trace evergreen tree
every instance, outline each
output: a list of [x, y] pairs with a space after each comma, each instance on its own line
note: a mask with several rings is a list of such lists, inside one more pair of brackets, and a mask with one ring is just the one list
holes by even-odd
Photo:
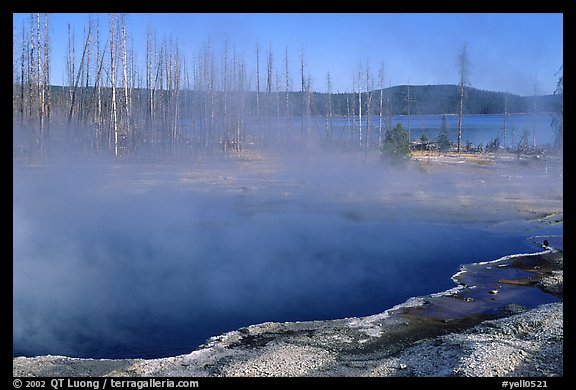
[[449, 150], [451, 146], [451, 142], [449, 138], [448, 131], [447, 121], [445, 115], [443, 115], [442, 118], [442, 122], [440, 132], [436, 140], [437, 143], [440, 151], [444, 152]]
[[427, 145], [429, 141], [427, 136], [426, 133], [423, 133], [420, 138], [420, 142], [424, 145]]
[[386, 132], [384, 142], [381, 149], [382, 156], [384, 159], [388, 159], [395, 162], [405, 160], [410, 157], [410, 146], [407, 131], [403, 127], [401, 123], [399, 123], [394, 127]]

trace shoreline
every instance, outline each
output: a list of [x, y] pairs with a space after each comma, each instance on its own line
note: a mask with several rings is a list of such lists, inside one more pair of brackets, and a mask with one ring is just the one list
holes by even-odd
[[[550, 248], [537, 253], [513, 255], [488, 262], [468, 264], [467, 266], [483, 266], [508, 260], [514, 269], [531, 268], [534, 275], [528, 283], [508, 283], [496, 280], [510, 289], [528, 288], [548, 292], [556, 297], [557, 301], [528, 308], [514, 302], [495, 304], [494, 297], [487, 290], [464, 284], [459, 278], [453, 279], [460, 285], [446, 291], [412, 298], [383, 312], [365, 317], [353, 317], [334, 320], [255, 324], [213, 337], [191, 353], [172, 357], [152, 359], [93, 359], [58, 356], [13, 357], [13, 376], [79, 376], [102, 377], [190, 376], [194, 377], [277, 376], [361, 377], [368, 376], [401, 377], [442, 376], [446, 377], [491, 376], [562, 376], [563, 338], [563, 251]], [[499, 315], [486, 310], [490, 304], [498, 306]], [[466, 292], [474, 291], [476, 299], [466, 300]], [[500, 268], [488, 266], [487, 273]], [[461, 309], [477, 306], [483, 310]], [[499, 292], [498, 299], [505, 295]]]

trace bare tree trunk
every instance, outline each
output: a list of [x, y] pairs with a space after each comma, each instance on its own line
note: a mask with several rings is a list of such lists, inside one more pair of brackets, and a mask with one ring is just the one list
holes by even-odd
[[147, 38], [146, 49], [146, 90], [147, 96], [146, 103], [147, 101], [146, 114], [146, 141], [148, 157], [150, 157], [152, 152], [153, 128], [154, 84], [152, 80], [154, 60], [153, 34], [150, 21], [148, 21], [146, 34]]
[[[391, 96], [390, 89], [386, 95], [386, 129], [387, 131], [392, 129], [392, 117], [391, 100]], [[392, 88], [391, 87], [391, 83], [389, 80], [389, 88]]]
[[97, 68], [95, 84], [95, 88], [97, 96], [96, 108], [94, 121], [96, 124], [96, 129], [95, 140], [96, 150], [100, 150], [103, 140], [104, 120], [102, 106], [101, 78], [101, 74], [103, 63], [104, 57], [105, 57], [104, 53], [100, 53], [100, 43], [99, 24], [97, 24], [96, 29], [96, 46], [97, 50], [96, 57]]
[[25, 35], [25, 28], [23, 24], [22, 29], [22, 40], [21, 63], [21, 67], [20, 90], [20, 105], [19, 109], [20, 123], [21, 128], [24, 128], [25, 99], [25, 76], [26, 54], [27, 52], [25, 42], [26, 42]]
[[[131, 110], [129, 98], [128, 64], [126, 26], [126, 15], [122, 14], [120, 19], [121, 27], [121, 43], [122, 65], [122, 77], [124, 93], [124, 115], [122, 115], [123, 120], [122, 129], [122, 135], [124, 143], [128, 143], [131, 139]], [[123, 144], [123, 148], [127, 148], [128, 144]]]
[[202, 110], [201, 115], [202, 121], [203, 147], [205, 152], [210, 145], [210, 117], [209, 92], [209, 47], [207, 44], [202, 51], [199, 66], [199, 79], [201, 95]]
[[[92, 18], [89, 18], [88, 32], [85, 38], [86, 46], [86, 54], [85, 67], [86, 68], [82, 67], [82, 80], [81, 84], [80, 107], [79, 114], [81, 123], [89, 119], [89, 113], [90, 109], [91, 101], [88, 101], [88, 94], [90, 82], [90, 73], [91, 55], [92, 37], [92, 33], [93, 25]], [[86, 138], [86, 133], [83, 137]]]
[[301, 128], [302, 144], [306, 147], [307, 140], [305, 136], [304, 125], [304, 119], [306, 107], [306, 103], [305, 92], [306, 86], [304, 72], [304, 51], [302, 48], [301, 53], [300, 69], [301, 71], [301, 124]]
[[183, 110], [181, 115], [182, 121], [182, 128], [183, 132], [182, 137], [181, 148], [185, 148], [184, 149], [187, 155], [191, 152], [188, 146], [188, 143], [190, 139], [188, 130], [190, 126], [190, 122], [188, 120], [193, 104], [191, 104], [190, 99], [191, 90], [190, 85], [190, 80], [187, 62], [186, 61], [186, 51], [183, 54], [183, 73], [185, 89], [184, 94]]
[[40, 15], [41, 14], [37, 13], [37, 24], [36, 28], [37, 36], [37, 54], [37, 61], [36, 59], [37, 71], [36, 79], [37, 83], [37, 93], [38, 115], [38, 132], [37, 141], [39, 157], [41, 159], [43, 156], [44, 149], [43, 145], [43, 141], [44, 133], [43, 135], [44, 117], [44, 99], [42, 77], [42, 70], [41, 49], [42, 45], [41, 40], [41, 28]]
[[534, 83], [534, 87], [533, 106], [533, 133], [532, 131], [533, 139], [533, 147], [536, 147], [536, 123], [537, 103], [538, 87], [538, 83], [537, 78]]
[[348, 111], [351, 113], [352, 121], [352, 127], [350, 137], [350, 142], [354, 148], [356, 141], [356, 128], [357, 124], [356, 105], [356, 91], [355, 93], [356, 87], [356, 77], [354, 73], [352, 80], [352, 93], [350, 94], [349, 103], [350, 110]]
[[146, 110], [142, 106], [146, 100], [143, 96], [143, 84], [142, 77], [137, 70], [137, 56], [134, 47], [133, 39], [131, 37], [130, 43], [128, 63], [130, 64], [129, 73], [129, 97], [130, 119], [130, 140], [129, 147], [130, 153], [135, 154], [142, 134], [141, 119]]
[[34, 114], [35, 97], [34, 92], [34, 77], [35, 73], [34, 58], [34, 49], [33, 28], [34, 27], [33, 20], [33, 16], [31, 13], [30, 20], [30, 28], [26, 37], [27, 46], [26, 44], [25, 72], [26, 76], [25, 89], [25, 110], [24, 114], [25, 118], [25, 125], [28, 131], [28, 153], [29, 163], [33, 162], [35, 151], [35, 124], [33, 120]]
[[181, 79], [180, 56], [177, 44], [174, 49], [173, 60], [171, 61], [172, 85], [173, 101], [172, 99], [173, 111], [172, 133], [173, 155], [176, 156], [177, 154], [177, 148], [180, 136], [178, 122], [179, 124], [179, 106]]
[[225, 139], [228, 140], [231, 136], [230, 116], [229, 111], [230, 108], [228, 103], [229, 97], [229, 91], [228, 60], [228, 40], [226, 37], [224, 44], [223, 72], [223, 113], [224, 127]]
[[116, 90], [116, 43], [116, 23], [114, 14], [111, 14], [109, 23], [110, 29], [110, 65], [112, 97], [111, 105], [112, 109], [111, 115], [113, 134], [113, 144], [114, 156], [117, 157], [119, 152], [119, 146], [118, 142], [119, 140], [118, 117], [117, 113]]
[[260, 115], [260, 81], [259, 60], [259, 44], [257, 41], [256, 46], [256, 114], [258, 118]]
[[44, 68], [43, 95], [44, 106], [43, 115], [44, 119], [42, 144], [43, 148], [42, 152], [44, 157], [49, 139], [50, 131], [50, 121], [51, 117], [50, 108], [50, 66], [49, 43], [48, 14], [43, 15], [45, 19], [44, 32]]
[[202, 134], [201, 130], [202, 124], [202, 111], [201, 82], [200, 65], [201, 61], [194, 56], [193, 69], [193, 81], [192, 104], [191, 127], [192, 125], [192, 137], [194, 141], [198, 140], [199, 141], [192, 144], [196, 151], [196, 143], [199, 147], [202, 139]]
[[508, 99], [507, 93], [504, 93], [504, 117], [503, 136], [503, 145], [506, 150], [507, 144], [507, 124], [508, 110], [507, 97]]
[[273, 80], [273, 55], [272, 51], [271, 44], [269, 44], [267, 59], [267, 77], [266, 100], [266, 133], [264, 136], [265, 138], [269, 134], [269, 130], [271, 127], [271, 120], [272, 102]]
[[160, 76], [159, 85], [160, 105], [158, 109], [160, 116], [160, 132], [162, 153], [166, 154], [167, 130], [168, 124], [167, 99], [169, 98], [168, 69], [168, 61], [169, 61], [167, 52], [166, 41], [164, 37], [160, 51], [159, 76]]
[[279, 144], [280, 140], [280, 91], [280, 77], [278, 73], [279, 72], [276, 72], [275, 77], [275, 82], [276, 112], [276, 143]]
[[311, 86], [311, 77], [309, 72], [308, 75], [306, 85], [306, 106], [307, 128], [307, 140], [311, 140], [311, 126], [312, 106], [312, 102], [311, 97], [312, 99]]
[[457, 147], [457, 151], [459, 154], [461, 149], [462, 131], [463, 109], [464, 104], [464, 100], [465, 88], [469, 83], [468, 79], [469, 75], [469, 61], [467, 51], [467, 42], [464, 42], [460, 50], [459, 57], [459, 67], [460, 79], [459, 86], [460, 92], [459, 115], [458, 124]]
[[408, 133], [408, 141], [410, 144], [411, 138], [411, 107], [412, 99], [410, 96], [410, 81], [408, 78], [408, 83], [406, 87], [406, 96], [404, 100], [405, 100], [407, 109], [408, 123], [407, 129]]
[[238, 107], [237, 111], [236, 136], [235, 142], [239, 151], [243, 153], [243, 138], [245, 118], [246, 105], [245, 100], [245, 92], [246, 88], [245, 86], [246, 74], [244, 62], [241, 58], [238, 62], [237, 88], [238, 94]]
[[362, 83], [361, 66], [359, 66], [358, 71], [358, 93], [359, 125], [359, 146], [363, 145], [362, 144], [362, 91]]
[[230, 108], [231, 110], [231, 127], [233, 139], [237, 142], [239, 141], [240, 123], [239, 117], [240, 117], [240, 98], [239, 92], [240, 88], [239, 77], [240, 79], [239, 65], [236, 53], [236, 49], [234, 47], [232, 63], [231, 79], [231, 85], [232, 99], [233, 103]]
[[373, 81], [370, 75], [370, 70], [369, 63], [367, 60], [366, 73], [366, 92], [367, 96], [366, 101], [366, 106], [367, 124], [365, 144], [365, 156], [367, 156], [368, 149], [370, 148], [371, 128], [371, 104], [373, 91], [374, 87], [373, 85]]
[[[81, 75], [89, 42], [89, 38], [87, 38], [84, 47], [77, 75], [72, 90], [70, 106], [68, 117], [68, 128], [70, 128], [74, 111], [75, 101], [77, 92], [78, 84], [79, 84]], [[82, 112], [82, 107], [80, 107], [79, 111]], [[90, 34], [90, 29], [88, 32], [88, 37]]]
[[36, 49], [34, 35], [34, 15], [31, 13], [30, 18], [29, 43], [27, 68], [28, 80], [27, 84], [28, 106], [28, 113], [29, 123], [31, 126], [29, 130], [29, 161], [32, 162], [34, 158], [37, 147], [36, 146], [37, 139], [36, 134], [36, 127], [35, 122], [37, 101], [36, 84], [36, 75], [35, 52]]
[[378, 148], [382, 147], [383, 141], [383, 133], [382, 129], [383, 119], [383, 100], [384, 78], [384, 65], [382, 64], [379, 71], [379, 86], [380, 90], [379, 111], [379, 123], [378, 144]]
[[328, 96], [327, 96], [326, 119], [326, 139], [330, 144], [332, 140], [332, 84], [330, 74], [328, 71], [327, 76], [327, 90]]
[[[75, 51], [74, 32], [71, 28], [70, 24], [68, 24], [68, 53], [67, 57], [68, 83], [68, 92], [70, 103], [70, 107], [73, 111], [73, 91], [75, 71]], [[66, 141], [70, 143], [70, 122], [66, 129]]]
[[214, 61], [214, 56], [212, 50], [210, 50], [209, 63], [209, 85], [210, 107], [210, 132], [212, 139], [212, 144], [217, 143], [218, 138], [216, 134], [216, 107], [215, 100], [216, 88], [215, 84], [216, 80], [216, 71]]
[[290, 118], [291, 117], [290, 112], [290, 106], [289, 102], [290, 92], [289, 66], [288, 57], [288, 49], [285, 45], [284, 71], [285, 69], [285, 111], [286, 133], [286, 142], [288, 146], [290, 142], [290, 133], [291, 129]]
[[460, 95], [459, 112], [458, 123], [457, 144], [457, 153], [460, 153], [461, 148], [462, 132], [463, 107], [464, 95], [464, 87], [462, 83], [460, 86]]

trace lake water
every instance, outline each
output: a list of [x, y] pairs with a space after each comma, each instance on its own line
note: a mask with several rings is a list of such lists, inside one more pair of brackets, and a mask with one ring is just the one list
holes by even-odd
[[[538, 113], [534, 114], [509, 114], [506, 118], [506, 136], [504, 132], [504, 114], [484, 115], [463, 115], [462, 128], [462, 142], [464, 146], [469, 141], [473, 147], [480, 145], [484, 146], [497, 138], [500, 140], [500, 146], [515, 147], [520, 143], [523, 136], [527, 139], [529, 145], [541, 146], [554, 144], [554, 132], [551, 126], [552, 113]], [[405, 130], [410, 132], [410, 141], [419, 140], [423, 133], [430, 141], [438, 137], [442, 124], [442, 115], [393, 115], [390, 121], [392, 126], [401, 123]], [[348, 118], [334, 118], [332, 126], [337, 137], [341, 137], [350, 132], [353, 125], [352, 120]], [[450, 140], [455, 143], [457, 141], [458, 115], [446, 115], [446, 122]], [[371, 131], [376, 141], [380, 130], [380, 120], [378, 116], [371, 116]], [[386, 124], [386, 118], [382, 118], [382, 131], [385, 132]], [[367, 127], [367, 119], [363, 118], [362, 124], [365, 132]], [[359, 123], [357, 117], [355, 125], [358, 129]]]
[[[325, 117], [312, 117], [310, 119], [298, 117], [271, 117], [246, 120], [242, 132], [245, 141], [268, 146], [277, 143], [281, 145], [292, 144], [297, 148], [308, 142], [325, 143], [328, 137], [332, 143], [353, 149], [364, 144], [368, 131], [368, 118], [362, 115], [362, 127], [358, 117], [333, 117], [328, 124]], [[462, 123], [462, 146], [469, 144], [473, 147], [484, 147], [498, 138], [500, 147], [517, 148], [521, 142], [526, 142], [531, 146], [543, 147], [554, 145], [555, 137], [554, 130], [551, 125], [553, 117], [553, 113], [538, 113], [534, 114], [509, 114], [505, 119], [503, 114], [485, 115], [464, 115]], [[400, 123], [408, 133], [411, 141], [418, 141], [424, 133], [430, 142], [439, 135], [442, 124], [442, 115], [394, 115], [389, 118], [390, 126], [393, 127]], [[375, 146], [385, 135], [387, 118], [374, 115], [370, 118], [370, 131], [371, 145]], [[446, 115], [446, 124], [450, 141], [457, 143], [458, 115]], [[190, 137], [189, 141], [193, 143], [203, 139], [205, 135], [199, 123], [193, 131], [191, 122], [183, 131], [185, 138]], [[216, 129], [222, 129], [226, 127], [221, 118], [217, 118]], [[360, 133], [362, 133], [362, 143], [360, 143]]]
[[[120, 168], [113, 166], [107, 174], [123, 177], [111, 184], [99, 174], [89, 175], [69, 172], [55, 179], [42, 170], [25, 185], [15, 186], [14, 225], [13, 356], [46, 354], [96, 358], [163, 357], [191, 352], [210, 337], [251, 324], [272, 321], [297, 321], [331, 319], [379, 313], [411, 297], [442, 291], [455, 286], [450, 278], [462, 264], [495, 259], [510, 254], [540, 251], [539, 246], [526, 238], [540, 234], [562, 234], [561, 226], [536, 229], [521, 223], [501, 226], [483, 222], [420, 218], [415, 211], [379, 206], [379, 200], [359, 197], [362, 188], [370, 188], [350, 177], [352, 192], [333, 193], [333, 188], [318, 184], [313, 176], [309, 184], [275, 175], [235, 178], [230, 170], [218, 168], [222, 175], [172, 173], [170, 167], [163, 169], [165, 182], [143, 191], [158, 177], [143, 170], [136, 176], [120, 176]], [[202, 179], [193, 191], [183, 185]], [[25, 174], [15, 170], [15, 178]]]

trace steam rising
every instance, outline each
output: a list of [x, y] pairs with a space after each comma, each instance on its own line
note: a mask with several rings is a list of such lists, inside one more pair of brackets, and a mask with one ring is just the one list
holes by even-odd
[[[93, 357], [151, 357], [190, 352], [211, 336], [256, 322], [318, 319], [373, 314], [411, 297], [452, 287], [450, 277], [462, 263], [499, 256], [521, 249], [524, 232], [505, 232], [497, 223], [515, 217], [477, 202], [477, 195], [493, 196], [514, 186], [509, 177], [493, 173], [467, 179], [468, 186], [462, 186], [464, 177], [427, 172], [411, 168], [386, 168], [380, 161], [327, 157], [290, 159], [270, 158], [260, 160], [141, 164], [110, 162], [89, 165], [65, 164], [36, 167], [14, 166], [13, 242], [14, 260], [14, 355], [56, 354]], [[561, 178], [545, 178], [558, 189]]]

